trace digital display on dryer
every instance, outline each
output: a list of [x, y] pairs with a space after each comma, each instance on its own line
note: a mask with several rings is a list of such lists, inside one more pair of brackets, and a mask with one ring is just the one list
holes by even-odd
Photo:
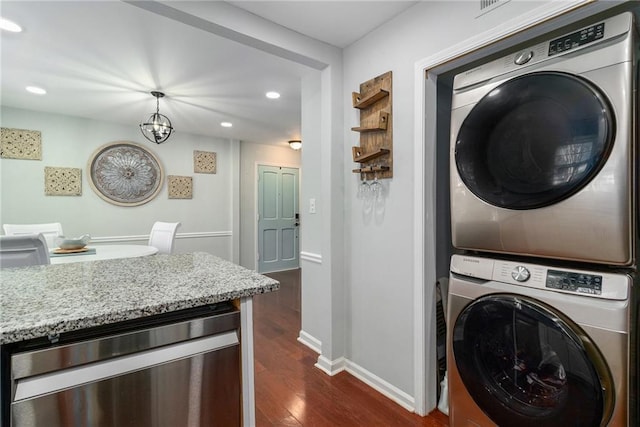
[[604, 37], [604, 23], [600, 23], [551, 41], [549, 45], [548, 56], [552, 56], [575, 48], [589, 43]]
[[601, 295], [602, 291], [602, 276], [588, 274], [551, 270], [547, 270], [546, 287], [551, 289], [555, 289], [579, 293], [595, 295]]

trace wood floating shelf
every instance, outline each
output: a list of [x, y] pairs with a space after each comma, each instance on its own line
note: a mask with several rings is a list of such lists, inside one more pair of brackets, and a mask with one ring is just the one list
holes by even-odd
[[389, 170], [390, 168], [387, 166], [367, 166], [369, 167], [365, 167], [351, 170], [354, 173], [369, 173], [384, 172]]
[[353, 107], [358, 109], [362, 109], [367, 108], [375, 103], [381, 99], [385, 98], [389, 95], [389, 91], [379, 88], [378, 90], [368, 95], [363, 97], [360, 93], [356, 92], [352, 92], [352, 97]]
[[364, 163], [374, 159], [383, 155], [389, 154], [391, 150], [380, 148], [372, 152], [366, 153], [362, 153], [360, 147], [352, 147], [353, 161], [359, 163]]
[[378, 114], [377, 122], [372, 126], [368, 126], [352, 127], [351, 130], [358, 132], [367, 132], [378, 131], [387, 129], [388, 119], [389, 114], [381, 110]]
[[357, 169], [351, 171], [360, 174], [360, 180], [384, 179], [393, 178], [393, 136], [392, 113], [392, 72], [389, 71], [360, 84], [358, 92], [352, 92], [352, 101], [353, 107], [359, 110], [359, 126], [351, 128], [352, 131], [359, 132], [359, 146], [352, 146], [352, 157], [354, 162], [359, 164]]

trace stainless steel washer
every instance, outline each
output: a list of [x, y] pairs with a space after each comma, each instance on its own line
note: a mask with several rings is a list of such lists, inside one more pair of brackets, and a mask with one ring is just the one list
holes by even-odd
[[449, 283], [447, 357], [449, 384], [450, 426], [553, 427], [636, 426], [636, 366], [635, 353], [637, 304], [630, 275], [596, 271], [572, 270], [523, 262], [517, 262], [454, 254], [451, 263], [451, 273]]
[[635, 265], [635, 134], [635, 65], [636, 33], [632, 14], [626, 13], [584, 27], [457, 75], [454, 79], [451, 124], [451, 190], [452, 242], [456, 248], [624, 266]]

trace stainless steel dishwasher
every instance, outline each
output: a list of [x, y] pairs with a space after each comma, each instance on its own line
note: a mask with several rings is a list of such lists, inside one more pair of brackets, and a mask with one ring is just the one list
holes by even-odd
[[240, 316], [237, 310], [229, 306], [191, 310], [177, 314], [153, 316], [142, 329], [137, 322], [127, 322], [123, 325], [61, 336], [56, 343], [34, 349], [12, 348], [5, 357], [10, 366], [9, 392], [11, 397], [9, 406], [4, 412], [10, 417], [10, 426], [83, 427], [116, 427], [241, 426], [241, 392], [239, 335], [240, 331]]

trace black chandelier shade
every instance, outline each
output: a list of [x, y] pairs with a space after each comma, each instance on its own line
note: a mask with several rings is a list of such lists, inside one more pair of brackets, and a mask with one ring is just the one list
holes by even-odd
[[160, 144], [166, 141], [172, 133], [173, 129], [171, 122], [167, 117], [159, 113], [159, 99], [164, 97], [164, 93], [152, 90], [151, 95], [156, 97], [156, 103], [157, 105], [156, 112], [152, 114], [146, 122], [139, 125], [142, 133], [148, 140], [157, 144]]

